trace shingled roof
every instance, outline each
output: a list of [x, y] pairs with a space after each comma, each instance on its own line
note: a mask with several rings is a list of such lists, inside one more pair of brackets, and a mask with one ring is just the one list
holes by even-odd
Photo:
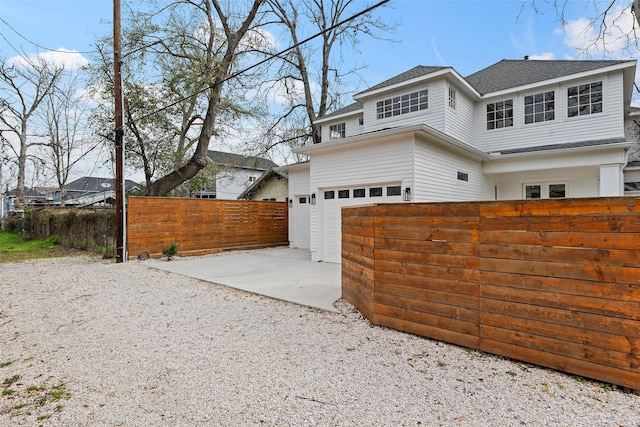
[[359, 93], [359, 95], [372, 91], [390, 86], [433, 73], [449, 67], [435, 66], [427, 66], [419, 65], [407, 71], [393, 77], [367, 89], [364, 91]]
[[241, 155], [227, 152], [223, 152], [211, 150], [208, 150], [208, 156], [214, 164], [225, 166], [238, 168], [260, 170], [265, 171], [277, 167], [277, 164], [268, 159], [259, 157]]
[[482, 95], [502, 90], [513, 88], [543, 81], [607, 67], [627, 62], [629, 60], [588, 60], [584, 61], [568, 60], [505, 60], [499, 62], [470, 75], [464, 78]]

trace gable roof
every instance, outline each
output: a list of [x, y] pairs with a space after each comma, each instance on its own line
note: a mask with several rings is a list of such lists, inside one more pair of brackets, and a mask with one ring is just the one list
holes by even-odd
[[323, 116], [322, 119], [327, 118], [335, 116], [361, 110], [363, 109], [363, 103], [359, 101], [356, 101], [356, 102], [334, 111], [330, 113]]
[[261, 170], [265, 171], [277, 167], [277, 164], [268, 159], [259, 157], [241, 155], [227, 152], [223, 152], [211, 150], [208, 150], [208, 158], [215, 164], [230, 167], [245, 169]]
[[419, 65], [409, 70], [384, 81], [361, 92], [356, 95], [357, 96], [362, 95], [366, 93], [407, 81], [416, 78], [424, 76], [451, 67], [437, 66], [427, 66]]
[[250, 200], [253, 195], [261, 188], [266, 184], [267, 180], [273, 176], [277, 179], [288, 179], [285, 175], [272, 169], [267, 171], [266, 171], [251, 185], [240, 194], [237, 198], [239, 200]]
[[470, 75], [465, 78], [481, 95], [553, 79], [579, 73], [591, 71], [631, 61], [628, 60], [586, 60], [582, 61], [576, 60], [508, 60], [504, 59], [499, 62]]

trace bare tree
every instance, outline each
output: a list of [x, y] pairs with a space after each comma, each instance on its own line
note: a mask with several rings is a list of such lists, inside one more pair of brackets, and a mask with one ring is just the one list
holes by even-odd
[[[525, 0], [522, 4], [520, 14], [528, 7], [538, 14], [550, 14], [555, 15], [562, 29], [566, 31], [579, 31], [580, 46], [573, 46], [583, 57], [603, 57], [622, 53], [636, 57], [639, 48], [638, 39], [640, 35], [638, 31], [640, 19], [640, 0], [594, 0], [587, 2], [572, 2], [568, 0]], [[584, 16], [574, 22], [568, 17], [569, 10], [579, 10]], [[581, 28], [576, 28], [573, 24], [578, 24]]]
[[74, 166], [99, 146], [100, 142], [89, 134], [87, 125], [89, 113], [87, 104], [81, 95], [80, 75], [74, 71], [69, 71], [66, 75], [59, 79], [53, 90], [46, 94], [40, 114], [42, 122], [46, 128], [42, 150], [42, 157], [48, 160], [46, 164], [55, 177], [61, 199], [61, 206], [65, 201], [65, 185]]
[[53, 92], [57, 83], [64, 71], [64, 67], [38, 58], [23, 56], [23, 61], [9, 61], [3, 58], [0, 63], [0, 91], [2, 95], [3, 111], [0, 117], [0, 136], [6, 150], [11, 153], [17, 164], [16, 208], [21, 208], [24, 203], [24, 196], [26, 165], [28, 160], [33, 160], [42, 165], [42, 160], [30, 156], [30, 151], [33, 147], [45, 145], [42, 139], [29, 132], [33, 120], [37, 111], [47, 96]]
[[[156, 196], [166, 194], [198, 174], [208, 163], [207, 152], [211, 139], [221, 131], [219, 119], [242, 113], [235, 102], [224, 95], [235, 79], [233, 72], [241, 54], [247, 50], [244, 41], [260, 18], [264, 0], [241, 1], [221, 0], [177, 0], [169, 3], [149, 1], [143, 11], [131, 11], [131, 18], [124, 34], [125, 53], [123, 68], [124, 75], [126, 132], [125, 139], [129, 156], [136, 156], [134, 163], [144, 170], [147, 183], [146, 194]], [[101, 69], [108, 73], [110, 64], [106, 53], [99, 61]], [[107, 94], [111, 83], [101, 85]]]
[[[342, 96], [345, 92], [342, 82], [348, 76], [357, 75], [360, 67], [343, 67], [344, 53], [352, 56], [357, 53], [360, 36], [379, 38], [381, 34], [388, 34], [394, 30], [395, 26], [382, 20], [374, 9], [348, 22], [338, 25], [352, 14], [362, 11], [366, 6], [361, 1], [351, 0], [267, 0], [277, 21], [284, 29], [283, 34], [294, 48], [281, 58], [276, 87], [291, 94], [288, 110], [269, 130], [286, 129], [275, 142], [298, 142], [309, 139], [314, 143], [320, 142], [320, 129], [314, 123], [317, 118], [325, 115], [329, 110], [339, 107], [343, 102]], [[309, 33], [309, 27], [320, 33], [319, 42], [307, 44], [301, 44], [304, 32]], [[301, 110], [305, 112], [304, 127], [293, 130], [290, 119], [300, 124], [300, 118], [295, 115]], [[302, 96], [294, 96], [297, 90], [302, 90]]]

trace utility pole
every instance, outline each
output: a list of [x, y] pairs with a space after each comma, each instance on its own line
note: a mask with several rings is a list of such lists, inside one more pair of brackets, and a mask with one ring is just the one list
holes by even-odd
[[121, 15], [120, 0], [114, 0], [114, 95], [115, 117], [115, 158], [116, 166], [114, 191], [115, 189], [116, 209], [116, 263], [124, 262], [126, 257], [126, 241], [124, 189], [124, 181], [123, 177], [124, 163], [124, 145], [123, 141], [124, 137], [123, 102], [121, 67], [122, 54], [121, 27]]

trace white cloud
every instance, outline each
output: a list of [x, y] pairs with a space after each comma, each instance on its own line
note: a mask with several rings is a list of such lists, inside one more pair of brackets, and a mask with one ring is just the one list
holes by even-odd
[[540, 54], [534, 55], [530, 55], [529, 58], [531, 60], [552, 60], [556, 59], [554, 53], [550, 52], [545, 52]]
[[565, 35], [564, 44], [576, 52], [577, 57], [592, 58], [619, 58], [629, 56], [628, 47], [636, 39], [633, 32], [634, 20], [630, 7], [626, 8], [608, 11], [604, 19], [592, 20], [581, 18], [567, 22], [563, 29]]
[[76, 69], [89, 64], [89, 61], [77, 51], [71, 51], [61, 48], [55, 51], [50, 51], [36, 54], [32, 54], [27, 57], [17, 56], [10, 59], [10, 65], [20, 65], [25, 67], [29, 67], [34, 63], [41, 61], [57, 66], [62, 66], [66, 69]]

